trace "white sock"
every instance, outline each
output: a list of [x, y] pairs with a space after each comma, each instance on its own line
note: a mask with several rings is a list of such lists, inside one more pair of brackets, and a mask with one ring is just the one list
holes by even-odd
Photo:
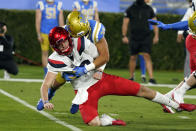
[[173, 89], [164, 95], [166, 96], [171, 99], [172, 99], [172, 95], [173, 91], [177, 88], [175, 88]]
[[190, 87], [185, 81], [180, 88], [176, 89], [177, 92], [182, 93], [183, 96], [189, 88], [190, 90]]
[[101, 118], [100, 116], [101, 126], [107, 126], [112, 125], [112, 121], [115, 121], [115, 119], [105, 114], [102, 114]]
[[158, 92], [156, 92], [156, 96], [152, 99], [152, 101], [157, 103], [166, 105], [171, 107], [175, 109], [177, 109], [179, 106], [179, 104], [173, 101], [166, 96]]

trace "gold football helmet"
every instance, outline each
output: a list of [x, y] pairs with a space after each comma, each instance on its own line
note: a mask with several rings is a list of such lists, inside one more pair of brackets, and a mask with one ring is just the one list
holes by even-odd
[[86, 18], [82, 18], [79, 12], [77, 11], [72, 11], [67, 17], [66, 23], [67, 27], [68, 30], [71, 35], [71, 36], [76, 37], [80, 37], [86, 35], [90, 30], [90, 26], [88, 20]]
[[196, 35], [196, 10], [189, 19], [188, 22], [189, 29], [192, 30], [190, 31]]

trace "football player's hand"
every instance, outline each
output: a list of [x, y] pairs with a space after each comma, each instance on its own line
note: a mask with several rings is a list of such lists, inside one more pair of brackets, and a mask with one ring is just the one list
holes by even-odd
[[73, 73], [74, 73], [76, 77], [79, 77], [87, 73], [88, 72], [86, 68], [84, 66], [82, 67], [76, 67], [73, 69]]
[[70, 113], [74, 114], [78, 112], [79, 108], [79, 105], [77, 104], [72, 104], [70, 111]]
[[45, 103], [44, 105], [44, 109], [51, 110], [55, 107], [54, 106], [53, 104], [48, 102], [49, 103]]
[[129, 40], [127, 36], [125, 36], [122, 38], [122, 42], [126, 44], [130, 43], [129, 42]]
[[63, 73], [63, 78], [67, 81], [71, 81], [75, 79], [76, 78], [77, 78], [75, 74], [65, 73]]
[[37, 38], [40, 44], [43, 43], [43, 38], [40, 34], [38, 37], [39, 38]]
[[148, 19], [148, 22], [152, 25], [156, 25], [160, 28], [164, 30], [167, 30], [168, 28], [167, 24], [165, 24], [160, 21], [155, 20], [151, 19]]

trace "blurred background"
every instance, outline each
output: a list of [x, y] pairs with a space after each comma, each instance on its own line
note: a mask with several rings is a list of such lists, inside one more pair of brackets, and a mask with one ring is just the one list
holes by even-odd
[[[157, 9], [157, 13], [161, 13], [162, 14], [166, 13], [179, 14], [183, 15], [185, 12], [188, 6], [188, 4], [186, 0], [153, 0], [151, 5]], [[124, 12], [125, 9], [136, 0], [97, 0], [98, 4], [98, 7], [99, 11], [104, 12]], [[31, 10], [35, 9], [35, 4], [36, 4], [38, 0], [1, 0], [0, 8], [5, 9], [10, 9], [27, 10]], [[59, 0], [61, 1], [63, 2], [63, 9], [66, 10], [72, 10], [72, 6], [70, 6], [74, 1], [75, 0]], [[58, 0], [56, 0], [56, 1], [60, 1]], [[112, 7], [111, 5], [112, 2]]]
[[[35, 27], [35, 16], [36, 4], [39, 0], [1, 0], [0, 9], [0, 21], [7, 23], [8, 33], [14, 38], [14, 42], [16, 46], [15, 53], [15, 59], [18, 64], [41, 65], [41, 52], [40, 45], [37, 39], [37, 35]], [[96, 0], [98, 4], [98, 8], [100, 21], [105, 26], [106, 30], [105, 36], [107, 40], [109, 46], [110, 54], [110, 61], [107, 66], [107, 68], [114, 68], [127, 69], [128, 65], [129, 57], [129, 52], [128, 45], [122, 44], [122, 30], [123, 12], [136, 0]], [[185, 54], [184, 47], [184, 40], [181, 45], [176, 42], [177, 32], [172, 30], [168, 31], [161, 31], [160, 29], [159, 44], [152, 47], [152, 52], [151, 56], [153, 64], [154, 70], [162, 70], [183, 71]], [[171, 23], [176, 22], [181, 20], [188, 7], [188, 0], [153, 0], [150, 4], [156, 11], [157, 19], [165, 23]], [[57, 1], [62, 1], [63, 5], [64, 23], [66, 20], [67, 14], [73, 9], [72, 5], [75, 0], [54, 0]]]

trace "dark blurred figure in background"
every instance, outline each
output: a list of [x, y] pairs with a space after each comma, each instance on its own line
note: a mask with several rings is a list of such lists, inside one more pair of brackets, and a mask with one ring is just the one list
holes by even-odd
[[[188, 77], [191, 73], [189, 63], [190, 65], [190, 61], [189, 59], [190, 55], [188, 51], [185, 46], [185, 41], [184, 43], [185, 53], [186, 55], [184, 65], [184, 77]], [[193, 12], [192, 11], [192, 0], [187, 0], [189, 3], [189, 7], [181, 20], [182, 21], [188, 20], [190, 16], [191, 16]], [[188, 35], [188, 31], [184, 30], [186, 31], [178, 31], [177, 40], [178, 43], [181, 43], [183, 39], [184, 41]]]
[[[154, 30], [154, 38], [152, 38], [152, 31], [150, 30], [150, 26], [148, 22], [148, 19], [156, 19], [156, 18], [153, 8], [146, 4], [150, 0], [136, 0], [125, 12], [125, 17], [123, 18], [122, 33], [123, 38], [122, 39], [123, 43], [129, 44], [130, 48], [130, 57], [129, 64], [130, 76], [130, 80], [134, 80], [134, 73], [136, 66], [136, 61], [138, 54], [142, 54], [144, 58], [149, 77], [149, 83], [152, 84], [156, 84], [156, 82], [153, 76], [153, 68], [150, 54], [151, 52], [152, 43], [154, 44], [158, 43], [159, 39], [159, 31], [157, 26], [153, 26]], [[127, 35], [128, 25], [130, 22], [130, 39], [128, 39]]]
[[15, 62], [13, 57], [14, 51], [14, 42], [12, 37], [6, 34], [7, 30], [7, 27], [5, 23], [1, 22], [0, 23], [0, 69], [4, 69], [5, 70], [4, 73], [4, 77], [5, 79], [9, 79], [10, 77], [8, 73], [15, 75], [19, 74], [18, 73], [18, 68], [16, 62]]

